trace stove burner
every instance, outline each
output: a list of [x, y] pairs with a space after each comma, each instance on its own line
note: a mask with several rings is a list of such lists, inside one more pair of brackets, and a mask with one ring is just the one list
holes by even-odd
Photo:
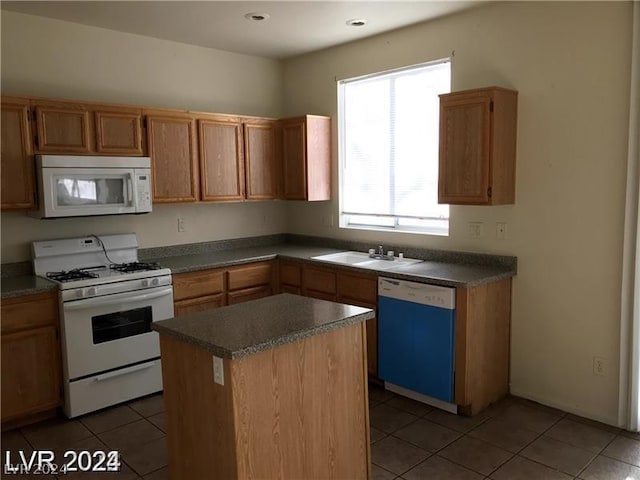
[[114, 264], [110, 265], [110, 269], [114, 271], [125, 273], [129, 273], [142, 271], [157, 270], [161, 268], [160, 264], [155, 263], [139, 262], [130, 262], [132, 263]]
[[66, 282], [76, 280], [80, 280], [92, 278], [98, 278], [99, 274], [80, 269], [74, 269], [69, 271], [49, 272], [46, 273], [47, 278], [57, 281], [62, 282]]

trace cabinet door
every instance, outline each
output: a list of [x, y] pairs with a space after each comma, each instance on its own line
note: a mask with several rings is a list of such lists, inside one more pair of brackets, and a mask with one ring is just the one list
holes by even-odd
[[439, 190], [439, 203], [487, 204], [491, 196], [489, 191], [491, 123], [490, 112], [491, 96], [476, 96], [469, 98], [453, 97], [441, 99], [440, 116]]
[[267, 123], [244, 123], [244, 143], [246, 178], [246, 198], [252, 200], [276, 199], [277, 195], [277, 167], [275, 155], [275, 128], [273, 122]]
[[34, 169], [28, 113], [29, 109], [29, 100], [9, 99], [3, 99], [1, 106], [1, 200], [1, 209], [17, 209], [34, 207]]
[[244, 200], [244, 167], [242, 147], [242, 126], [240, 122], [209, 120], [199, 120], [199, 126], [201, 186], [201, 200], [218, 201]]
[[174, 307], [176, 317], [220, 307], [226, 305], [224, 292], [217, 294], [186, 300], [179, 301], [175, 302]]
[[86, 105], [60, 102], [42, 103], [35, 102], [37, 132], [36, 147], [36, 153], [82, 153], [86, 154], [91, 153], [89, 112]]
[[230, 269], [228, 273], [228, 290], [234, 290], [243, 289], [251, 287], [267, 285], [271, 286], [273, 282], [273, 264], [270, 262], [263, 262]]
[[198, 177], [195, 136], [195, 124], [193, 119], [189, 117], [176, 117], [148, 115], [147, 120], [147, 129], [148, 151], [151, 161], [151, 168], [153, 183], [153, 202], [162, 203], [195, 202], [198, 198], [197, 181]]
[[97, 152], [106, 154], [129, 155], [142, 155], [141, 124], [141, 111], [115, 111], [98, 110], [94, 111], [95, 121], [96, 147]]
[[[377, 276], [371, 275], [361, 275], [343, 272], [339, 272], [337, 278], [337, 286], [338, 292], [337, 301], [343, 303], [355, 305], [376, 310], [377, 308]], [[377, 317], [366, 321], [367, 345], [367, 356], [368, 372], [370, 375], [377, 376], [378, 370], [378, 326]]]
[[231, 305], [270, 296], [273, 293], [270, 285], [263, 285], [261, 286], [248, 288], [231, 292], [228, 293], [228, 304]]
[[9, 420], [58, 406], [61, 400], [60, 393], [60, 366], [59, 351], [55, 327], [48, 326], [15, 333], [2, 335], [1, 365], [2, 421]]
[[206, 270], [175, 274], [173, 277], [174, 301], [197, 298], [225, 292], [224, 274], [224, 270], [218, 269], [208, 269]]
[[305, 200], [307, 196], [306, 146], [306, 131], [304, 118], [296, 121], [287, 121], [282, 124], [282, 144], [283, 166], [284, 199], [292, 200]]

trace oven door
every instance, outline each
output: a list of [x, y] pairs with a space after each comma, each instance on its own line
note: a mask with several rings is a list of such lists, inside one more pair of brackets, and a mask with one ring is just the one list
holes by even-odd
[[160, 356], [158, 334], [150, 330], [152, 322], [173, 317], [173, 295], [171, 285], [149, 289], [65, 302], [63, 306], [62, 330], [63, 336], [63, 356], [66, 380], [72, 380], [122, 367], [158, 357]]
[[135, 173], [133, 169], [123, 168], [42, 168], [40, 173], [41, 177], [41, 199], [44, 217], [63, 217], [136, 213], [136, 197], [134, 190]]

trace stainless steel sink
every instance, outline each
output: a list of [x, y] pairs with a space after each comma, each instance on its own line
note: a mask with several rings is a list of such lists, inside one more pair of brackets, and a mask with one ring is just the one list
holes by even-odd
[[312, 257], [313, 259], [346, 265], [355, 266], [362, 268], [368, 268], [378, 270], [389, 270], [415, 264], [422, 262], [422, 260], [405, 258], [395, 258], [392, 262], [391, 260], [371, 259], [367, 253], [351, 251], [343, 252]]

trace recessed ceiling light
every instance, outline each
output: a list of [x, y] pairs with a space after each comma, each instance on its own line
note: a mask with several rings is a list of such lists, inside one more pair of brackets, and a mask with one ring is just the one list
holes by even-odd
[[259, 22], [259, 21], [263, 21], [269, 19], [270, 15], [266, 13], [252, 12], [251, 13], [247, 13], [245, 16], [246, 19]]
[[364, 19], [351, 19], [346, 22], [347, 25], [357, 27], [361, 27], [366, 25], [367, 21]]

